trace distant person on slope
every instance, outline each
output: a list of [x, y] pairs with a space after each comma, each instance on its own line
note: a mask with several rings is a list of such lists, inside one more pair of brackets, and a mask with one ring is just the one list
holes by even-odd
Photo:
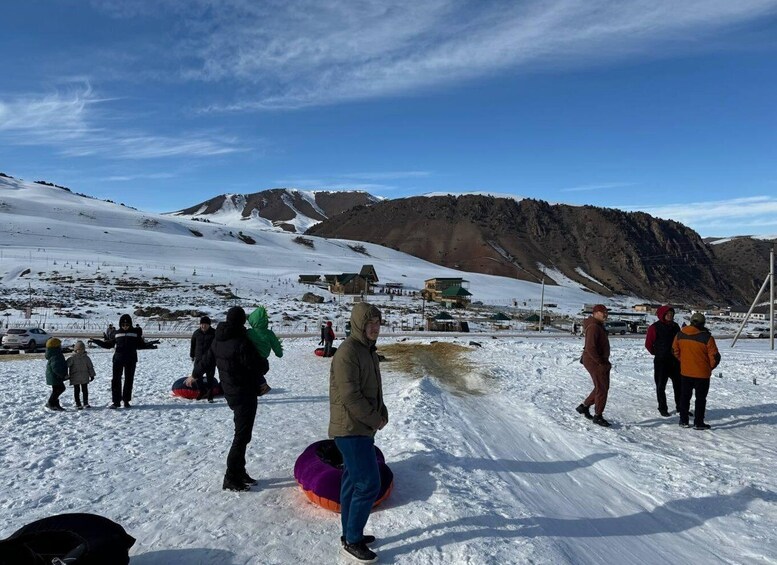
[[651, 325], [648, 329], [645, 341], [645, 347], [653, 357], [654, 377], [659, 414], [664, 417], [669, 417], [669, 413], [665, 389], [668, 381], [672, 382], [675, 409], [679, 414], [681, 397], [680, 366], [672, 351], [672, 347], [675, 337], [680, 331], [680, 327], [674, 320], [675, 311], [671, 306], [665, 305], [658, 308], [656, 313], [658, 320]]
[[361, 562], [370, 563], [378, 558], [367, 546], [376, 540], [373, 536], [365, 536], [363, 531], [373, 505], [380, 491], [381, 481], [374, 445], [374, 435], [388, 423], [388, 413], [384, 403], [379, 361], [375, 345], [380, 332], [381, 314], [379, 309], [364, 301], [354, 305], [350, 318], [352, 333], [335, 352], [330, 368], [330, 416], [328, 432], [342, 454], [344, 467], [340, 494], [343, 553]]
[[68, 378], [67, 364], [61, 348], [61, 341], [57, 338], [53, 337], [47, 340], [45, 357], [47, 361], [46, 368], [46, 383], [51, 386], [52, 390], [51, 394], [45, 406], [53, 411], [64, 411], [59, 402], [59, 397], [67, 389], [64, 383]]
[[226, 321], [219, 324], [211, 347], [201, 360], [206, 366], [215, 362], [226, 401], [233, 412], [234, 426], [234, 435], [227, 459], [227, 467], [222, 486], [223, 490], [240, 491], [250, 490], [250, 486], [258, 483], [246, 472], [246, 449], [251, 440], [257, 408], [257, 398], [259, 390], [259, 377], [266, 363], [247, 336], [245, 327], [246, 317], [245, 311], [239, 307], [232, 307], [227, 311]]
[[327, 321], [325, 326], [322, 330], [322, 339], [324, 343], [324, 348], [323, 357], [328, 357], [332, 356], [332, 352], [333, 342], [335, 338], [335, 334], [332, 325], [332, 321]]
[[261, 375], [259, 377], [259, 397], [269, 392], [271, 388], [266, 380], [265, 375], [269, 370], [269, 363], [268, 359], [271, 351], [280, 359], [283, 355], [283, 348], [281, 342], [273, 331], [268, 328], [269, 322], [269, 318], [265, 308], [259, 305], [248, 317], [248, 322], [251, 327], [247, 332], [247, 336], [257, 350], [264, 361]]
[[694, 430], [706, 430], [712, 428], [704, 420], [707, 396], [710, 384], [710, 377], [713, 369], [719, 365], [721, 357], [715, 341], [710, 332], [705, 327], [706, 317], [699, 312], [695, 312], [690, 319], [690, 325], [683, 328], [675, 337], [673, 344], [673, 353], [680, 363], [681, 383], [680, 426], [685, 428], [689, 427], [689, 412], [691, 395], [695, 392], [695, 407]]
[[[593, 307], [592, 315], [583, 321], [584, 347], [581, 362], [589, 373], [592, 379], [594, 387], [592, 391], [584, 401], [575, 410], [600, 426], [609, 427], [609, 423], [603, 416], [607, 400], [610, 381], [611, 364], [609, 360], [610, 348], [608, 336], [603, 324], [608, 316], [608, 310], [604, 305], [598, 304]], [[595, 405], [595, 415], [592, 417], [589, 411], [591, 405]]]
[[[215, 372], [216, 368], [214, 363], [208, 366], [201, 363], [202, 359], [210, 348], [215, 336], [215, 330], [211, 325], [211, 319], [207, 316], [201, 316], [200, 321], [199, 328], [193, 332], [190, 343], [190, 359], [194, 362], [192, 374], [186, 381], [188, 386], [196, 385], [199, 390], [197, 401], [207, 396], [208, 402], [213, 403], [213, 388], [215, 385]], [[197, 371], [193, 370], [197, 367]]]
[[[104, 341], [95, 339], [89, 341], [105, 349], [116, 348], [113, 358], [111, 387], [112, 393], [112, 403], [110, 408], [115, 409], [119, 407], [123, 401], [124, 407], [129, 409], [132, 398], [135, 371], [138, 359], [137, 350], [145, 348], [145, 343], [137, 328], [133, 328], [131, 316], [123, 313], [119, 321], [119, 327], [113, 338]], [[124, 383], [122, 388], [122, 373], [124, 377]]]

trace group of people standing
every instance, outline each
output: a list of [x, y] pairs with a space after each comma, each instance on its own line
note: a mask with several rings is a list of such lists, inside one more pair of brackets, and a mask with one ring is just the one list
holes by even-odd
[[[694, 416], [693, 429], [706, 431], [712, 427], [705, 422], [706, 400], [712, 372], [719, 364], [721, 357], [714, 338], [705, 326], [706, 317], [698, 312], [692, 314], [689, 325], [682, 328], [674, 321], [675, 310], [670, 306], [665, 305], [658, 308], [656, 313], [658, 320], [649, 327], [644, 346], [653, 357], [655, 387], [659, 414], [664, 417], [670, 417], [666, 392], [667, 383], [672, 382], [675, 409], [679, 416], [679, 426], [686, 428], [690, 427], [690, 416]], [[593, 307], [591, 316], [582, 323], [585, 342], [581, 362], [589, 373], [595, 386], [592, 391], [575, 410], [600, 426], [611, 426], [603, 415], [607, 401], [611, 371], [609, 338], [603, 324], [610, 313], [604, 305], [599, 304]], [[695, 412], [690, 412], [690, 400], [695, 395]], [[596, 409], [594, 415], [589, 414], [591, 405]]]

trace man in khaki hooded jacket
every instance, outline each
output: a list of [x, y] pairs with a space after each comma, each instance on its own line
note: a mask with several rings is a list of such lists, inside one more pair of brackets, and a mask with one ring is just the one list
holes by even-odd
[[337, 350], [332, 360], [330, 372], [330, 411], [329, 436], [333, 438], [343, 457], [344, 469], [341, 486], [341, 514], [343, 551], [349, 556], [366, 563], [375, 561], [378, 557], [366, 546], [376, 539], [372, 536], [365, 536], [363, 530], [380, 489], [380, 475], [374, 449], [374, 435], [388, 423], [388, 413], [383, 401], [382, 383], [375, 344], [380, 331], [381, 311], [369, 303], [361, 302], [355, 305], [351, 314], [351, 334]]

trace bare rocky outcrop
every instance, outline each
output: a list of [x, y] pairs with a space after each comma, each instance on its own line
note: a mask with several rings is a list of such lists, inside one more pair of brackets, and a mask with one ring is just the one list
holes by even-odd
[[307, 233], [318, 236], [361, 240], [390, 247], [447, 267], [536, 281], [544, 277], [547, 284], [553, 284], [553, 270], [600, 294], [633, 294], [657, 301], [679, 303], [742, 303], [744, 297], [714, 253], [695, 231], [677, 222], [658, 219], [644, 213], [587, 206], [552, 205], [540, 200], [517, 200], [476, 195], [417, 197], [386, 201], [370, 206], [358, 206], [312, 227]]

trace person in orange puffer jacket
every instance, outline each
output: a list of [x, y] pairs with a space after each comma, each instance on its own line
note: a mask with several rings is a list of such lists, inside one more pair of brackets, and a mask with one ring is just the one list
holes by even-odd
[[715, 341], [710, 332], [705, 327], [706, 317], [697, 311], [691, 317], [689, 326], [683, 327], [675, 337], [672, 348], [674, 356], [680, 361], [681, 387], [680, 427], [689, 427], [689, 412], [691, 395], [695, 392], [695, 403], [694, 430], [706, 430], [712, 427], [704, 422], [707, 395], [709, 388], [712, 370], [719, 365], [721, 357]]

